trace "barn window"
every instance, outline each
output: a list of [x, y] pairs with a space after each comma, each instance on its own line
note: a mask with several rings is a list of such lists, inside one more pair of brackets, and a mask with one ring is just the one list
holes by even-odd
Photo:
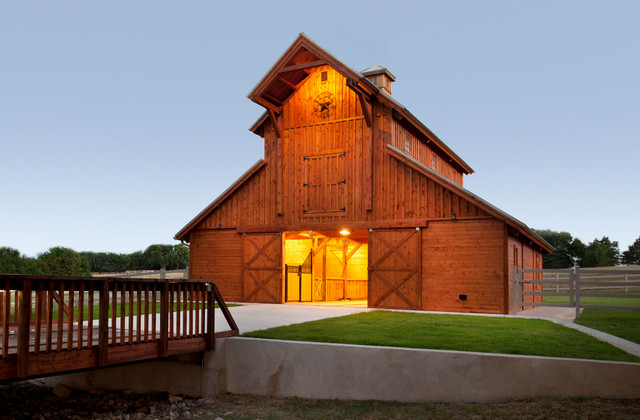
[[404, 146], [404, 150], [407, 154], [411, 155], [412, 151], [412, 147], [411, 136], [407, 134], [405, 138]]
[[434, 171], [437, 170], [437, 158], [434, 152], [432, 155], [432, 162], [431, 167]]
[[373, 77], [369, 80], [371, 81], [373, 85], [378, 86], [377, 79], [377, 77]]
[[515, 266], [519, 266], [518, 249], [516, 245], [514, 245], [514, 264]]
[[345, 212], [346, 190], [346, 179], [345, 170], [346, 152], [335, 152], [337, 153], [322, 154], [303, 156], [304, 173], [303, 192], [304, 199], [303, 204], [303, 214], [309, 214], [333, 212]]

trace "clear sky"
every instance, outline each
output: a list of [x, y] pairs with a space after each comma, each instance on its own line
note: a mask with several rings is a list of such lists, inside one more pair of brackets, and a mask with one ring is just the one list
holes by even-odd
[[640, 195], [638, 191], [640, 147], [640, 1], [366, 1], [268, 1], [16, 1], [0, 0], [0, 246], [11, 246], [32, 257], [58, 244], [80, 251], [134, 252], [154, 243], [174, 243], [173, 236], [263, 155], [262, 139], [247, 130], [264, 110], [245, 97], [302, 31], [356, 71], [378, 63], [397, 76], [392, 95], [444, 141], [477, 172], [465, 178], [466, 188], [532, 227], [567, 231], [587, 243], [604, 235], [618, 241], [622, 252], [640, 235]]

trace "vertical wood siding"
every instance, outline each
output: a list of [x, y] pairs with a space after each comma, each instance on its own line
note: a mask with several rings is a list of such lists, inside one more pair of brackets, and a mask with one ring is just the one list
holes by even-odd
[[[520, 269], [542, 269], [542, 255], [540, 251], [535, 249], [526, 243], [509, 235], [508, 242], [508, 257], [507, 255], [508, 274], [509, 311], [513, 311], [513, 266], [515, 265]], [[542, 285], [525, 284], [524, 291], [542, 291]], [[525, 296], [524, 302], [542, 302], [542, 296]], [[541, 280], [541, 275], [533, 273], [527, 273], [524, 277], [525, 280]], [[517, 311], [533, 309], [533, 306], [520, 306]]]
[[[504, 266], [503, 262], [504, 226], [502, 222], [490, 219], [431, 222], [422, 234], [422, 310], [473, 312], [504, 313], [508, 310], [505, 307]], [[467, 300], [460, 300], [458, 295], [467, 295]]]
[[400, 150], [412, 157], [421, 163], [463, 187], [463, 173], [460, 169], [453, 166], [445, 155], [436, 151], [424, 136], [422, 136], [404, 126], [400, 121], [394, 119], [390, 120], [392, 125], [391, 140], [390, 144]]
[[190, 277], [194, 279], [209, 280], [215, 280], [218, 288], [227, 301], [240, 301], [242, 294], [242, 284], [240, 280], [242, 273], [242, 236], [236, 233], [236, 230], [213, 230], [196, 231], [191, 233], [190, 252]]

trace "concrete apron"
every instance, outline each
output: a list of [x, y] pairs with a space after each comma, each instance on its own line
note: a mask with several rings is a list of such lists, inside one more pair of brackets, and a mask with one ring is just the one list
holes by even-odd
[[578, 397], [640, 398], [640, 364], [572, 359], [432, 350], [284, 341], [234, 337], [217, 341], [215, 351], [202, 354], [47, 378], [45, 382], [51, 386], [61, 382], [74, 389], [130, 389], [136, 392], [166, 392], [194, 397], [212, 396], [225, 392], [268, 396], [355, 400], [381, 400], [411, 402], [487, 402], [521, 399]]

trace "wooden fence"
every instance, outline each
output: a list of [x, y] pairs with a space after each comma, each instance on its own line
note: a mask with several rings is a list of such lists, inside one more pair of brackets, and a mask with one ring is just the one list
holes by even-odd
[[[517, 313], [518, 308], [523, 307], [543, 306], [548, 307], [571, 307], [576, 309], [576, 319], [580, 317], [581, 310], [585, 308], [631, 310], [640, 310], [640, 305], [606, 305], [586, 304], [581, 301], [586, 298], [640, 299], [640, 270], [634, 269], [629, 270], [619, 269], [584, 269], [577, 267], [573, 269], [519, 269], [514, 266], [513, 271], [514, 284], [513, 289], [513, 314]], [[559, 297], [566, 298], [567, 303], [554, 303], [544, 302], [544, 297]], [[533, 302], [534, 298], [527, 299], [528, 296], [537, 297], [542, 297], [542, 301]], [[527, 290], [526, 285], [532, 285], [534, 290]], [[542, 276], [542, 280], [538, 279]]]
[[[102, 277], [67, 277], [0, 274], [0, 380], [34, 377], [188, 353], [213, 350], [216, 338], [238, 335], [238, 328], [213, 281], [106, 278]], [[226, 331], [214, 332], [215, 302], [219, 306], [230, 328]]]

